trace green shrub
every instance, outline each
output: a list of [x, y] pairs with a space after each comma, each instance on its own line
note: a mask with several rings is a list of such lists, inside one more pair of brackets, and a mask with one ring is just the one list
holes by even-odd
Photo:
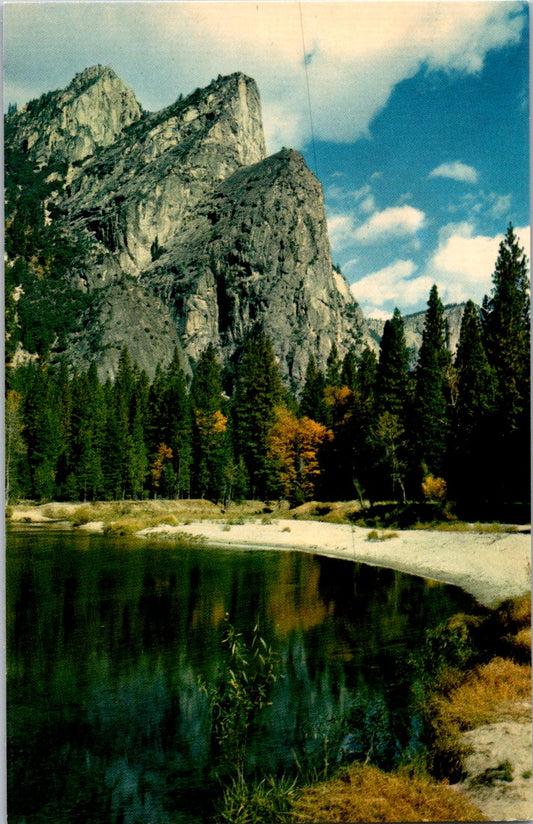
[[241, 776], [235, 776], [225, 788], [217, 810], [216, 821], [222, 824], [280, 824], [291, 820], [293, 803], [295, 799], [295, 782], [285, 778], [277, 779], [269, 777], [260, 781], [245, 782]]

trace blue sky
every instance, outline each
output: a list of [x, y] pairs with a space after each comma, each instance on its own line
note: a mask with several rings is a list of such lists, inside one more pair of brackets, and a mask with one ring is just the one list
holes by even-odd
[[432, 284], [436, 282], [444, 302], [478, 299], [491, 289], [491, 277], [501, 237], [512, 220], [529, 257], [529, 53], [527, 4], [496, 0], [397, 2], [378, 0], [371, 2], [208, 2], [23, 3], [4, 4], [4, 103], [22, 103], [50, 89], [64, 87], [75, 73], [96, 62], [111, 66], [133, 90], [144, 107], [154, 111], [219, 75], [241, 70], [256, 79], [261, 93], [265, 129], [270, 153], [286, 145], [301, 150], [324, 187], [333, 259], [340, 266], [367, 315], [388, 316], [397, 305], [404, 314], [424, 308]]

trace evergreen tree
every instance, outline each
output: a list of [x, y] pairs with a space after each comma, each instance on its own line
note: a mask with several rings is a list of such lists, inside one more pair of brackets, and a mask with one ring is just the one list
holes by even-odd
[[317, 422], [324, 424], [328, 424], [328, 411], [325, 399], [326, 380], [323, 373], [318, 368], [314, 357], [311, 353], [308, 363], [299, 408], [300, 417], [307, 417]]
[[400, 421], [404, 421], [405, 413], [408, 397], [409, 378], [408, 373], [408, 356], [405, 339], [403, 318], [396, 307], [392, 319], [386, 321], [380, 346], [380, 353], [377, 372], [376, 387], [376, 411], [378, 415], [387, 412], [398, 417]]
[[193, 484], [198, 495], [217, 500], [225, 497], [225, 469], [230, 459], [230, 452], [227, 431], [226, 401], [223, 396], [220, 365], [217, 361], [213, 345], [209, 344], [206, 350], [201, 354], [191, 386], [191, 392], [194, 415], [193, 425], [194, 465]]
[[475, 433], [481, 421], [492, 409], [494, 401], [494, 376], [488, 362], [482, 339], [482, 329], [478, 309], [472, 301], [468, 301], [463, 314], [458, 345], [454, 364], [457, 376], [457, 394], [454, 413], [455, 432], [461, 442], [466, 444]]
[[239, 457], [243, 458], [249, 480], [251, 497], [267, 498], [277, 492], [277, 478], [274, 465], [269, 451], [269, 432], [275, 418], [275, 408], [283, 402], [285, 396], [279, 372], [270, 341], [261, 330], [246, 340], [238, 366], [236, 386], [233, 407], [235, 441], [237, 462]]
[[61, 448], [58, 460], [56, 479], [57, 490], [62, 497], [66, 493], [65, 484], [70, 470], [71, 458], [71, 424], [72, 406], [71, 385], [66, 358], [62, 357], [59, 371], [52, 383], [53, 404], [57, 411], [59, 429], [58, 434], [61, 444]]
[[102, 462], [106, 421], [106, 407], [104, 397], [104, 390], [98, 378], [96, 366], [93, 361], [87, 373], [73, 379], [72, 384], [72, 412], [71, 467], [67, 482], [70, 498], [78, 497], [82, 500], [96, 500], [104, 494], [104, 480]]
[[164, 440], [172, 451], [172, 466], [175, 476], [175, 488], [174, 493], [179, 497], [190, 491], [190, 476], [192, 457], [192, 425], [191, 414], [185, 379], [179, 358], [177, 349], [166, 373], [166, 389], [164, 393], [164, 412], [166, 427]]
[[146, 374], [135, 365], [133, 369], [133, 389], [130, 401], [129, 418], [131, 436], [130, 441], [130, 451], [128, 457], [128, 473], [129, 492], [135, 498], [142, 498], [146, 476], [148, 471], [148, 460], [144, 429], [147, 416], [148, 406], [149, 382]]
[[130, 413], [132, 404], [134, 385], [134, 373], [128, 350], [125, 346], [121, 351], [115, 383], [108, 381], [105, 388], [106, 400], [108, 411], [105, 435], [104, 462], [104, 472], [106, 495], [114, 499], [126, 498], [131, 493], [132, 461], [133, 444]]
[[23, 490], [21, 479], [20, 465], [21, 459], [26, 453], [26, 446], [23, 434], [23, 416], [22, 412], [23, 402], [23, 395], [14, 389], [7, 389], [5, 401], [5, 494], [6, 504], [10, 504]]
[[490, 496], [490, 464], [492, 449], [488, 449], [488, 426], [492, 417], [494, 401], [494, 377], [485, 352], [482, 340], [482, 329], [478, 309], [472, 301], [468, 301], [463, 314], [458, 345], [454, 364], [456, 373], [456, 398], [452, 417], [450, 493], [459, 505], [478, 506]]
[[527, 260], [510, 223], [505, 238], [501, 243], [493, 277], [492, 295], [484, 301], [485, 317], [485, 342], [488, 358], [496, 376], [496, 407], [494, 437], [494, 457], [495, 479], [499, 497], [504, 496], [508, 500], [529, 500], [530, 394], [530, 305]]
[[341, 363], [339, 359], [337, 347], [334, 341], [327, 359], [326, 372], [326, 384], [330, 386], [341, 387]]
[[352, 347], [345, 356], [343, 360], [340, 378], [341, 386], [347, 386], [352, 392], [356, 392], [358, 389], [357, 364], [357, 358], [354, 350]]
[[58, 411], [54, 403], [54, 398], [47, 363], [33, 365], [28, 374], [28, 383], [23, 412], [24, 426], [30, 476], [31, 492], [32, 497], [49, 500], [56, 497], [56, 484], [57, 462], [63, 446], [60, 433]]
[[433, 286], [430, 292], [416, 374], [413, 441], [417, 446], [419, 460], [429, 473], [438, 476], [442, 475], [445, 469], [447, 438], [449, 430], [448, 413], [448, 371], [450, 360], [446, 345], [446, 327], [443, 310], [437, 287]]
[[362, 400], [368, 405], [369, 413], [373, 413], [377, 378], [377, 359], [374, 351], [366, 347], [361, 356], [357, 374], [359, 387], [361, 394]]

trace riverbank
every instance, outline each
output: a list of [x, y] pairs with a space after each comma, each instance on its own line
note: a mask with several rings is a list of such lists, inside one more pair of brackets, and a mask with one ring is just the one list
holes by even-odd
[[461, 587], [482, 604], [491, 607], [507, 599], [529, 592], [531, 555], [530, 536], [526, 531], [513, 533], [495, 532], [413, 530], [391, 531], [378, 531], [346, 524], [335, 524], [279, 518], [266, 523], [259, 519], [250, 520], [244, 523], [194, 522], [173, 527], [161, 525], [141, 530], [139, 534], [148, 537], [171, 537], [182, 534], [201, 540], [207, 544], [247, 549], [260, 548], [304, 551], [389, 568]]
[[291, 518], [289, 512], [264, 514], [262, 502], [249, 502], [234, 510], [224, 510], [209, 501], [161, 501], [108, 502], [89, 504], [71, 504], [19, 505], [9, 508], [8, 519], [14, 523], [70, 526], [97, 532], [109, 531], [113, 534], [134, 534], [144, 538], [200, 540], [210, 545], [247, 549], [257, 548], [303, 551], [392, 569], [460, 587], [485, 606], [493, 607], [505, 600], [529, 593], [531, 586], [531, 546], [529, 525], [502, 528], [496, 525], [451, 524], [445, 529], [378, 530], [350, 524]]

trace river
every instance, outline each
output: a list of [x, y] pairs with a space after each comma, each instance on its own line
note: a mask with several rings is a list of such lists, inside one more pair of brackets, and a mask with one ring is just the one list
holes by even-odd
[[219, 549], [22, 526], [8, 530], [6, 569], [8, 808], [10, 823], [183, 824], [207, 820], [216, 788], [211, 778], [209, 703], [199, 683], [214, 685], [225, 663], [221, 637], [225, 614], [247, 638], [255, 624], [278, 656], [280, 677], [272, 690], [272, 706], [262, 713], [250, 734], [249, 763], [259, 774], [286, 773], [320, 768], [326, 755], [336, 761], [344, 735], [360, 730], [374, 718], [386, 719], [385, 744], [392, 758], [394, 749], [416, 745], [416, 720], [411, 712], [413, 670], [409, 659], [422, 643], [426, 632], [456, 612], [474, 609], [474, 600], [460, 589], [389, 570], [297, 552]]

